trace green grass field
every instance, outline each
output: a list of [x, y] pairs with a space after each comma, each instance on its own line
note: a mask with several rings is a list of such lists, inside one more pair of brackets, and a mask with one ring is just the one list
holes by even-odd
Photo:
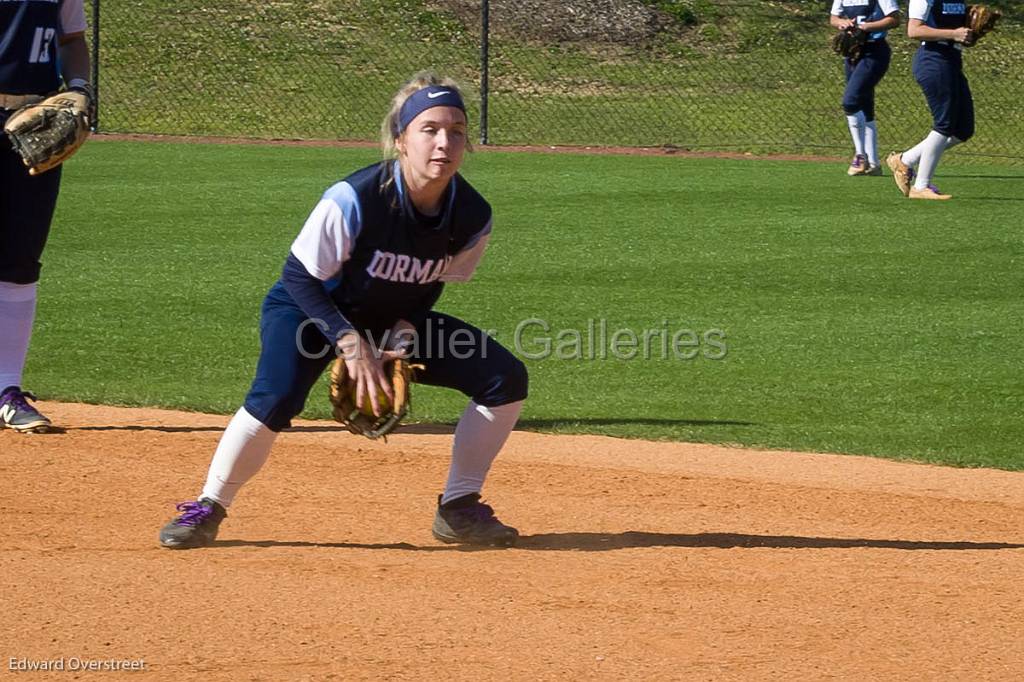
[[[827, 3], [816, 0], [757, 2], [726, 0], [647, 1], [676, 19], [661, 30], [635, 42], [556, 41], [539, 26], [515, 24], [517, 3], [496, 4], [491, 12], [489, 128], [493, 144], [519, 144], [680, 146], [685, 148], [846, 155], [851, 142], [840, 102], [844, 86], [842, 61], [830, 51]], [[480, 108], [480, 28], [476, 9], [454, 14], [451, 8], [475, 3], [410, 0], [366, 0], [253, 3], [241, 0], [224, 0], [215, 7], [198, 0], [135, 0], [104, 7], [101, 17], [100, 126], [103, 131], [240, 137], [375, 140], [383, 113], [397, 87], [419, 69], [430, 68], [455, 76], [466, 89], [471, 119], [477, 122]], [[978, 110], [978, 135], [950, 164], [982, 154], [1018, 165], [1024, 157], [1024, 119], [1018, 113], [1024, 94], [1024, 13], [1010, 0], [996, 0], [1007, 14], [1002, 26], [964, 59]], [[932, 119], [909, 65], [916, 46], [901, 28], [892, 33], [893, 62], [876, 95], [881, 141], [886, 145], [910, 147], [926, 135]], [[586, 29], [588, 21], [563, 12], [563, 23]]]
[[[726, 357], [702, 343], [694, 360], [663, 355], [655, 336], [650, 360], [600, 359], [530, 359], [531, 395], [523, 416], [525, 428], [878, 455], [963, 465], [1024, 469], [1024, 397], [1020, 369], [1024, 348], [1024, 223], [1024, 170], [965, 164], [947, 170], [937, 180], [956, 200], [942, 204], [909, 202], [887, 178], [846, 178], [842, 164], [487, 152], [470, 157], [464, 173], [494, 204], [496, 231], [477, 278], [469, 284], [449, 285], [438, 307], [491, 330], [510, 347], [520, 320], [543, 318], [553, 331], [579, 329], [586, 343], [588, 320], [606, 320], [607, 330], [723, 332]], [[258, 309], [306, 215], [326, 187], [377, 156], [374, 150], [94, 141], [68, 164], [53, 233], [45, 255], [40, 308], [25, 384], [45, 398], [228, 413], [241, 403], [256, 364]], [[464, 405], [462, 396], [422, 386], [416, 396], [415, 421], [454, 422]], [[306, 415], [327, 417], [326, 387], [314, 393]], [[528, 354], [541, 348], [533, 332], [521, 344]]]

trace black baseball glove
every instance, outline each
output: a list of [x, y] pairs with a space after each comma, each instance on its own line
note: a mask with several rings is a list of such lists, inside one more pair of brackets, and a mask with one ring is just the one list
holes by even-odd
[[852, 26], [836, 33], [831, 40], [831, 48], [837, 54], [847, 58], [855, 65], [860, 59], [869, 34], [861, 28]]

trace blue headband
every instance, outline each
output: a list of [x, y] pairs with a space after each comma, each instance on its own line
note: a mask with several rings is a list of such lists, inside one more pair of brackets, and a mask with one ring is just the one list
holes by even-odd
[[400, 109], [396, 136], [402, 133], [411, 122], [421, 113], [430, 108], [441, 106], [449, 106], [457, 108], [465, 113], [465, 107], [461, 97], [455, 88], [435, 85], [430, 85], [419, 90], [408, 97]]

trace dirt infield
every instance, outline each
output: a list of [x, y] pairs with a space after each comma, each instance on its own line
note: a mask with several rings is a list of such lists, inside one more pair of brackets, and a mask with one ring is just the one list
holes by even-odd
[[[23, 679], [197, 679], [212, 680], [391, 679], [1016, 679], [1024, 665], [1024, 474], [985, 470], [960, 470], [855, 457], [741, 450], [714, 446], [514, 433], [484, 492], [502, 517], [526, 535], [516, 549], [467, 551], [435, 543], [429, 532], [435, 496], [445, 475], [451, 437], [445, 428], [413, 426], [380, 446], [339, 431], [329, 422], [303, 422], [280, 438], [270, 462], [237, 500], [214, 548], [174, 552], [157, 547], [156, 534], [178, 501], [196, 494], [226, 417], [165, 411], [44, 403], [43, 407], [67, 432], [37, 437], [0, 432], [1, 655], [4, 671], [63, 660], [65, 672], [24, 672]], [[69, 672], [88, 660], [99, 666], [115, 660], [144, 661], [144, 672]]]

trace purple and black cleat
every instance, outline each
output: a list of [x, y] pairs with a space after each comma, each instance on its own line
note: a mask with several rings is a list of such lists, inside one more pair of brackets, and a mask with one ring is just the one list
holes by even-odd
[[177, 511], [182, 513], [163, 527], [159, 535], [160, 544], [164, 547], [174, 549], [192, 549], [211, 545], [216, 538], [220, 524], [227, 515], [225, 508], [220, 504], [212, 500], [202, 498], [196, 501], [183, 502], [176, 506]]

